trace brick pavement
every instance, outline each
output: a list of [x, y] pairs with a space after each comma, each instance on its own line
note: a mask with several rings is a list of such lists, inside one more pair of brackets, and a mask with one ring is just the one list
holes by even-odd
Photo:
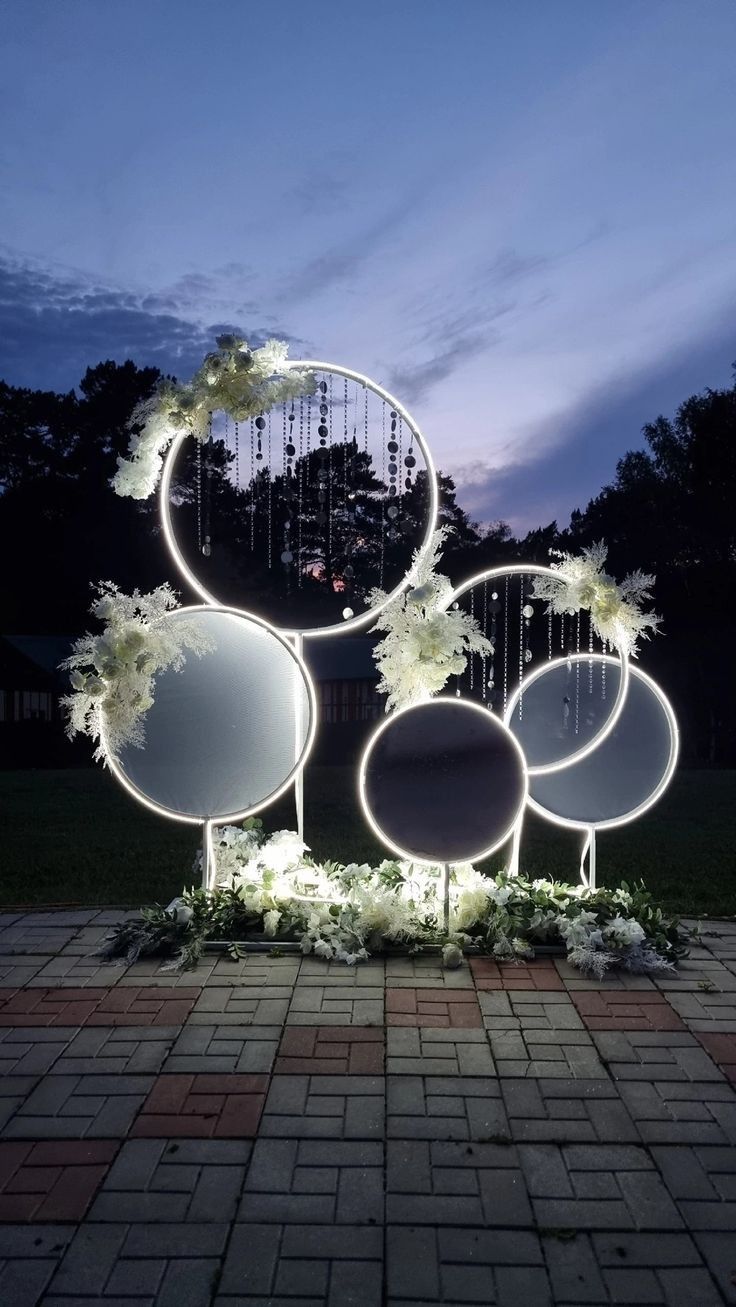
[[238, 961], [208, 953], [198, 971], [176, 976], [152, 958], [131, 966], [103, 966], [93, 955], [115, 913], [83, 910], [0, 915], [0, 1305], [8, 1307], [331, 1307], [459, 1307], [466, 1304], [592, 1305], [620, 1303], [704, 1307], [736, 1300], [736, 924], [706, 922], [700, 942], [676, 974], [655, 980], [618, 976], [596, 985], [555, 957], [516, 966], [478, 957], [457, 971], [443, 971], [437, 956], [391, 957], [351, 970], [311, 958], [254, 954]]

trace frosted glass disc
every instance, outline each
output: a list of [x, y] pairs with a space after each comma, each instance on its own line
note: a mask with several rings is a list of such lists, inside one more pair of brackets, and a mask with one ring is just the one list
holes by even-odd
[[145, 747], [124, 747], [114, 769], [142, 797], [168, 814], [190, 820], [233, 819], [259, 809], [281, 790], [303, 765], [312, 738], [312, 702], [303, 666], [288, 645], [269, 628], [243, 615], [212, 608], [192, 608], [173, 611], [167, 621], [196, 623], [214, 643], [214, 649], [199, 657], [187, 650], [185, 666], [179, 671], [167, 670], [155, 678], [154, 703], [145, 716]]
[[518, 689], [510, 700], [505, 720], [522, 747], [531, 773], [537, 768], [564, 766], [574, 760], [575, 756], [593, 750], [623, 708], [628, 680], [628, 667], [617, 658], [575, 655], [568, 659], [557, 659], [543, 666], [524, 683], [520, 700]]
[[440, 698], [396, 714], [375, 733], [364, 756], [361, 771], [361, 790], [367, 812], [378, 834], [388, 846], [413, 860], [435, 863], [454, 863], [475, 860], [493, 851], [509, 836], [526, 799], [526, 777], [522, 753], [507, 728], [489, 712], [467, 701]]
[[[530, 805], [543, 814], [578, 827], [606, 827], [630, 820], [651, 805], [663, 792], [672, 776], [676, 762], [678, 745], [677, 729], [672, 709], [659, 687], [636, 667], [631, 666], [628, 692], [621, 715], [611, 731], [587, 757], [562, 770], [530, 777]], [[609, 659], [609, 674], [618, 667], [616, 660]]]

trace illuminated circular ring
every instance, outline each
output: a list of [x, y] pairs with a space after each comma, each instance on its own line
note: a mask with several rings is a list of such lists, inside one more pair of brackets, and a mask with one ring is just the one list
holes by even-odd
[[[422, 451], [427, 469], [429, 497], [429, 509], [427, 525], [419, 549], [418, 560], [381, 604], [347, 620], [321, 628], [280, 628], [285, 635], [318, 638], [358, 630], [371, 621], [399, 595], [411, 585], [418, 563], [429, 549], [436, 524], [438, 509], [438, 493], [436, 473], [429, 448], [417, 424], [402, 404], [387, 391], [369, 378], [360, 373], [333, 363], [302, 359], [284, 361], [283, 370], [306, 370], [314, 372], [329, 372], [362, 385], [391, 406], [403, 420]], [[183, 432], [176, 436], [169, 448], [163, 466], [160, 488], [160, 509], [164, 538], [178, 571], [206, 605], [221, 607], [219, 600], [204, 587], [189, 567], [178, 547], [171, 522], [169, 498], [173, 468], [179, 449], [190, 433]]]
[[441, 865], [443, 859], [436, 857], [419, 857], [399, 845], [389, 838], [374, 819], [367, 802], [365, 791], [367, 769], [373, 749], [383, 733], [393, 725], [397, 718], [416, 711], [429, 705], [446, 705], [457, 708], [460, 702], [464, 709], [470, 709], [480, 714], [485, 722], [493, 721], [511, 743], [519, 759], [523, 783], [522, 794], [513, 818], [504, 831], [490, 846], [463, 858], [462, 863], [479, 861], [489, 856], [502, 846], [512, 835], [528, 800], [528, 772], [524, 753], [518, 741], [498, 717], [493, 717], [480, 705], [466, 699], [460, 700], [446, 696], [438, 696], [426, 701], [395, 710], [380, 723], [367, 742], [360, 761], [358, 781], [358, 794], [362, 809], [369, 826], [380, 841], [398, 855], [412, 863], [433, 866]]
[[[527, 800], [529, 808], [545, 819], [560, 826], [580, 830], [596, 830], [608, 829], [627, 824], [640, 816], [656, 803], [670, 783], [676, 767], [679, 754], [679, 730], [673, 708], [663, 691], [651, 677], [636, 666], [630, 666], [631, 677], [642, 681], [654, 695], [666, 718], [670, 733], [670, 749], [667, 764], [659, 781], [650, 795], [626, 815], [592, 822], [560, 817], [544, 807], [529, 794]], [[616, 666], [616, 660], [607, 655], [582, 653], [571, 656], [571, 661], [583, 663], [591, 660]], [[540, 674], [548, 669], [548, 663]]]
[[[285, 636], [265, 620], [246, 611], [228, 606], [212, 604], [188, 605], [171, 611], [173, 614], [205, 612], [210, 613], [216, 612], [241, 618], [269, 632], [287, 651], [299, 670], [308, 697], [309, 723], [306, 738], [300, 752], [288, 774], [273, 792], [256, 804], [228, 814], [217, 814], [216, 821], [218, 825], [238, 822], [272, 804], [286, 791], [303, 769], [313, 746], [317, 724], [317, 708], [316, 693], [308, 667]], [[175, 812], [152, 799], [130, 780], [108, 748], [103, 722], [100, 729], [100, 740], [110, 770], [120, 784], [137, 800], [152, 811], [169, 819], [193, 825], [211, 824], [207, 816], [197, 816]]]
[[[595, 750], [615, 725], [623, 711], [629, 682], [629, 654], [623, 649], [618, 649], [619, 661], [613, 660], [614, 665], [620, 666], [620, 673], [618, 693], [610, 714], [599, 732], [576, 752], [558, 762], [534, 766], [527, 763], [528, 776], [542, 775], [563, 769], [581, 760]], [[558, 578], [558, 574], [548, 567], [532, 564], [511, 564], [485, 570], [463, 582], [455, 588], [444, 603], [445, 609], [478, 584], [512, 575], [542, 575]], [[550, 667], [571, 660], [567, 657], [549, 660], [528, 674], [513, 692], [508, 702], [503, 720], [507, 726], [520, 695], [525, 693], [529, 685]], [[585, 654], [586, 659], [604, 656]]]

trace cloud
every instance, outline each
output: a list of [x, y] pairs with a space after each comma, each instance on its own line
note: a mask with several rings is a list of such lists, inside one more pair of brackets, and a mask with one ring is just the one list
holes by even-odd
[[513, 464], [501, 467], [505, 453], [497, 454], [497, 466], [484, 465], [481, 459], [457, 468], [447, 459], [447, 470], [455, 477], [460, 501], [473, 518], [482, 521], [507, 520], [518, 534], [556, 519], [564, 527], [573, 508], [584, 509], [591, 498], [614, 479], [617, 461], [630, 449], [643, 447], [642, 426], [662, 413], [671, 415], [688, 396], [709, 386], [716, 389], [730, 384], [731, 363], [736, 353], [736, 339], [730, 319], [713, 322], [708, 331], [639, 373], [621, 377], [589, 393], [579, 404], [537, 428], [522, 451], [515, 445]]
[[387, 237], [415, 217], [426, 197], [432, 183], [415, 182], [410, 192], [404, 195], [372, 222], [355, 232], [326, 252], [309, 260], [288, 278], [276, 297], [279, 303], [292, 303], [320, 294], [356, 275], [384, 244]]
[[[5, 255], [0, 255], [0, 376], [10, 384], [66, 390], [76, 385], [88, 366], [109, 358], [121, 362], [127, 359], [187, 378], [196, 368], [220, 331], [241, 331], [251, 340], [261, 340], [273, 332], [271, 327], [234, 324], [231, 317], [207, 323], [176, 311], [177, 290], [149, 296], [103, 285], [75, 271], [53, 269]], [[203, 289], [209, 278], [194, 276], [179, 283], [179, 294], [189, 293], [192, 310], [196, 307], [196, 288]]]

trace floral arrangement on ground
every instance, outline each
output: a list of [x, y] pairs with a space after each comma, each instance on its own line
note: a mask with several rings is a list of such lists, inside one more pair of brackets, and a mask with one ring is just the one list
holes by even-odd
[[281, 831], [266, 837], [259, 819], [250, 819], [241, 826], [228, 826], [213, 832], [219, 879], [212, 890], [191, 889], [167, 906], [143, 908], [140, 920], [125, 921], [108, 938], [101, 955], [131, 963], [143, 956], [164, 954], [171, 969], [195, 967], [208, 941], [227, 942], [231, 957], [243, 957], [245, 942], [260, 937], [272, 942], [274, 953], [285, 940], [299, 945], [301, 952], [351, 965], [390, 949], [416, 954], [426, 947], [441, 947], [445, 967], [461, 967], [465, 951], [488, 953], [502, 962], [529, 960], [538, 946], [564, 946], [568, 960], [586, 976], [601, 980], [611, 968], [645, 975], [673, 969], [676, 959], [686, 951], [687, 933], [676, 919], [665, 916], [642, 884], [593, 889], [503, 873], [486, 876], [469, 864], [453, 867], [450, 888], [449, 934], [442, 929], [443, 868], [385, 859], [379, 866], [315, 862], [295, 832]]

